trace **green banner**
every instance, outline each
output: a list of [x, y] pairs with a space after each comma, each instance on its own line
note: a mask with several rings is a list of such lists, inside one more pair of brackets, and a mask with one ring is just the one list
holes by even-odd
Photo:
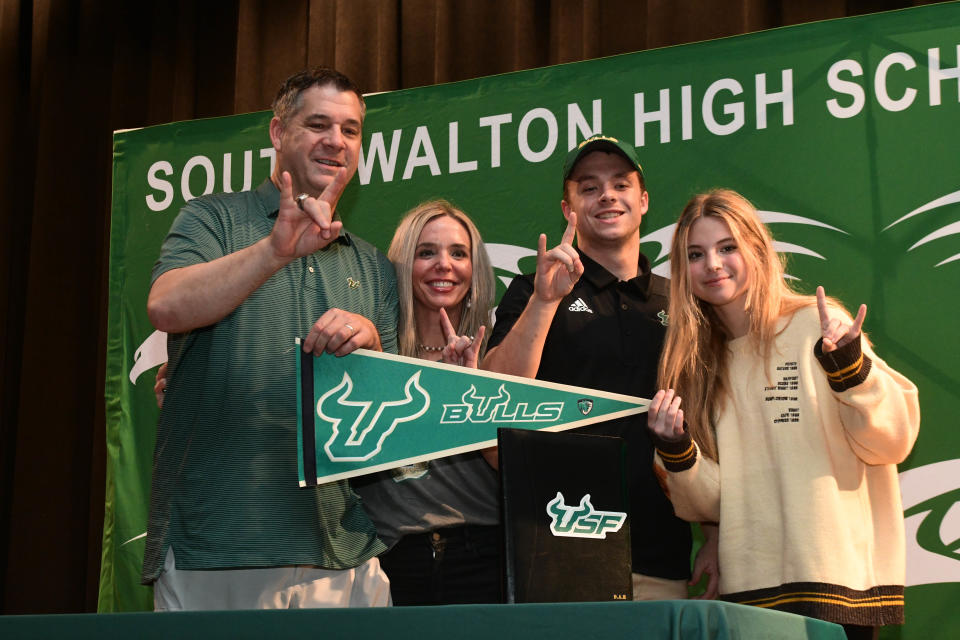
[[[642, 230], [643, 249], [659, 274], [668, 272], [667, 248], [676, 216], [692, 194], [716, 186], [735, 188], [757, 204], [788, 261], [787, 273], [808, 293], [820, 284], [854, 310], [862, 301], [869, 305], [866, 328], [882, 357], [919, 386], [924, 421], [915, 451], [901, 467], [908, 539], [907, 624], [899, 633], [906, 637], [936, 637], [960, 596], [959, 434], [955, 415], [960, 404], [960, 345], [951, 322], [960, 312], [955, 292], [960, 281], [960, 177], [960, 3], [949, 3], [793, 27], [731, 38], [369, 97], [361, 166], [338, 207], [346, 227], [385, 250], [400, 216], [415, 204], [434, 197], [447, 197], [475, 219], [490, 249], [500, 294], [514, 274], [533, 270], [537, 235], [544, 231], [555, 244], [562, 232], [560, 167], [567, 149], [599, 130], [634, 143], [643, 164], [651, 203]], [[162, 334], [155, 334], [144, 313], [150, 270], [163, 237], [184, 200], [209, 192], [253, 188], [269, 174], [273, 159], [266, 128], [270, 113], [172, 124], [116, 134], [106, 391], [109, 462], [100, 605], [102, 611], [150, 608], [150, 591], [138, 585], [157, 409], [151, 389], [156, 366], [165, 359]]]
[[314, 485], [497, 445], [497, 428], [504, 427], [535, 430], [560, 431], [645, 412], [649, 401], [645, 399], [588, 389], [364, 350], [340, 358], [305, 354], [297, 347], [298, 409], [298, 466], [300, 487]]

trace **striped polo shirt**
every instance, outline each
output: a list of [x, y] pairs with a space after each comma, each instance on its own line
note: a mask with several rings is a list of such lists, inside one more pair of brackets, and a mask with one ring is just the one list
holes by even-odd
[[[305, 489], [297, 486], [296, 337], [305, 337], [313, 323], [330, 308], [340, 308], [368, 317], [378, 329], [385, 352], [396, 352], [397, 297], [395, 272], [387, 258], [369, 243], [345, 232], [325, 249], [295, 260], [276, 273], [217, 324], [168, 337], [169, 370], [166, 397], [157, 429], [148, 530], [142, 578], [146, 584], [160, 576], [167, 547], [173, 545], [178, 569], [258, 567], [304, 564], [333, 569], [354, 567], [385, 549], [360, 502], [345, 480]], [[169, 270], [212, 260], [250, 246], [270, 233], [279, 207], [279, 192], [269, 179], [255, 191], [204, 196], [188, 202], [173, 223], [152, 274], [153, 280]]]

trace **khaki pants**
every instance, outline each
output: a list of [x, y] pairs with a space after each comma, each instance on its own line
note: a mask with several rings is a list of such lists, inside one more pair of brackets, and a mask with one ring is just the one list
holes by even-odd
[[374, 558], [354, 568], [342, 570], [331, 570], [302, 565], [246, 569], [184, 570], [176, 569], [173, 549], [169, 548], [165, 559], [164, 570], [154, 585], [154, 605], [156, 611], [266, 609], [391, 606], [389, 580], [380, 567], [378, 559]]

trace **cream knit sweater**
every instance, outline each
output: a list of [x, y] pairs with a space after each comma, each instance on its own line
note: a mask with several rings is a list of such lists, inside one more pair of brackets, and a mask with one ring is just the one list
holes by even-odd
[[716, 424], [719, 463], [702, 457], [689, 437], [678, 443], [657, 442], [657, 471], [680, 518], [719, 523], [720, 594], [726, 600], [789, 611], [840, 623], [879, 625], [903, 622], [904, 528], [896, 465], [909, 454], [920, 428], [917, 387], [877, 357], [866, 344], [856, 341], [828, 355], [820, 352], [820, 325], [815, 304], [784, 320], [766, 368], [755, 343], [749, 336], [730, 341], [729, 394]]

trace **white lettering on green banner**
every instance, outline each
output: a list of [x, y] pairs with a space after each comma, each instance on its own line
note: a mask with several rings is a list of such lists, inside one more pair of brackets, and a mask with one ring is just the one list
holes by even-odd
[[298, 385], [298, 469], [300, 486], [308, 486], [495, 446], [498, 427], [559, 431], [645, 412], [650, 400], [618, 394], [362, 350], [341, 358], [306, 354], [297, 346]]

